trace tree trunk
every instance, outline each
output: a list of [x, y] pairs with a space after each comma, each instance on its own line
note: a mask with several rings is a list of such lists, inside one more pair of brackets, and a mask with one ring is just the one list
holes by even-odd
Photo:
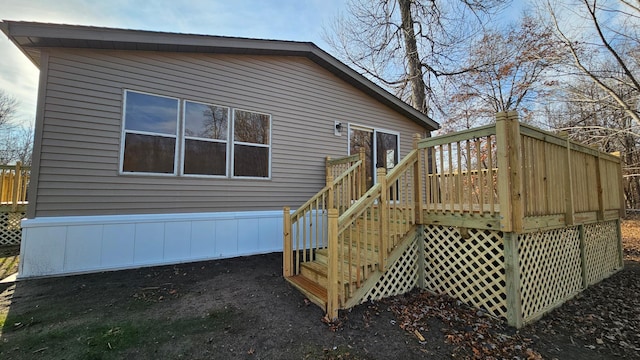
[[400, 9], [404, 41], [405, 43], [405, 55], [408, 67], [408, 79], [411, 85], [411, 98], [412, 106], [426, 115], [428, 109], [426, 99], [426, 86], [424, 82], [420, 58], [418, 52], [413, 17], [411, 12], [411, 8], [413, 0], [398, 0], [398, 4]]

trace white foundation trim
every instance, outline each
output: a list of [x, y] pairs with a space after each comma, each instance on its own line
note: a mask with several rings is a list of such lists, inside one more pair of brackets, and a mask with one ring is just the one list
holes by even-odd
[[19, 273], [18, 278], [40, 277], [123, 269], [217, 259], [282, 251], [282, 211], [248, 211], [244, 212], [122, 215], [53, 217], [26, 219], [22, 221], [22, 236]]

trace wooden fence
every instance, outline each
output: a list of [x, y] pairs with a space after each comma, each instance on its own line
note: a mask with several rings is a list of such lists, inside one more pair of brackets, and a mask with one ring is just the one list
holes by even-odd
[[18, 163], [15, 165], [0, 165], [0, 245], [15, 245], [20, 244], [21, 236], [21, 230], [20, 221], [25, 215], [28, 202], [28, 186], [30, 178], [30, 167]]

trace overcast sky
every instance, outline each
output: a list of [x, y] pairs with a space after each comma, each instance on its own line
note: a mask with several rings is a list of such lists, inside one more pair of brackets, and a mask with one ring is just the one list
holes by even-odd
[[[216, 35], [304, 41], [312, 41], [325, 50], [330, 50], [322, 40], [322, 26], [329, 23], [344, 7], [344, 0], [191, 0], [187, 1], [169, 0], [147, 0], [143, 1], [119, 0], [0, 0], [0, 19], [112, 27], [134, 29]], [[38, 75], [38, 69], [7, 38], [4, 34], [0, 32], [0, 89], [17, 98], [20, 103], [17, 120], [26, 123], [33, 123], [35, 116]]]

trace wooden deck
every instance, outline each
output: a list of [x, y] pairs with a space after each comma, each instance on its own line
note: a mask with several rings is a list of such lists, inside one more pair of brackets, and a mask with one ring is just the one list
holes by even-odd
[[[520, 270], [521, 263], [554, 260], [548, 267], [559, 273], [576, 271], [586, 285], [591, 271], [597, 279], [621, 265], [621, 250], [619, 235], [614, 228], [624, 214], [620, 158], [570, 141], [565, 138], [518, 123], [515, 113], [497, 115], [496, 124], [433, 138], [414, 139], [414, 149], [387, 175], [383, 169], [378, 169], [376, 185], [366, 191], [362, 188], [364, 168], [362, 161], [352, 157], [327, 162], [327, 186], [294, 213], [285, 208], [284, 233], [284, 277], [335, 319], [338, 311], [363, 301], [408, 291], [414, 286], [428, 287], [438, 292], [459, 291], [450, 295], [509, 320], [510, 324], [519, 327], [568, 295], [551, 298], [541, 295], [549, 291], [558, 294], [574, 286], [561, 277], [550, 284], [542, 285], [529, 278], [529, 268]], [[566, 268], [563, 246], [574, 243], [577, 257], [570, 260], [574, 270]], [[336, 164], [343, 164], [340, 173], [331, 168]], [[461, 284], [449, 282], [454, 273]], [[430, 255], [434, 261], [445, 261], [437, 266], [428, 260]], [[474, 290], [479, 284], [485, 286], [479, 293]], [[426, 268], [430, 264], [441, 272]], [[470, 278], [460, 278], [466, 272]]]

